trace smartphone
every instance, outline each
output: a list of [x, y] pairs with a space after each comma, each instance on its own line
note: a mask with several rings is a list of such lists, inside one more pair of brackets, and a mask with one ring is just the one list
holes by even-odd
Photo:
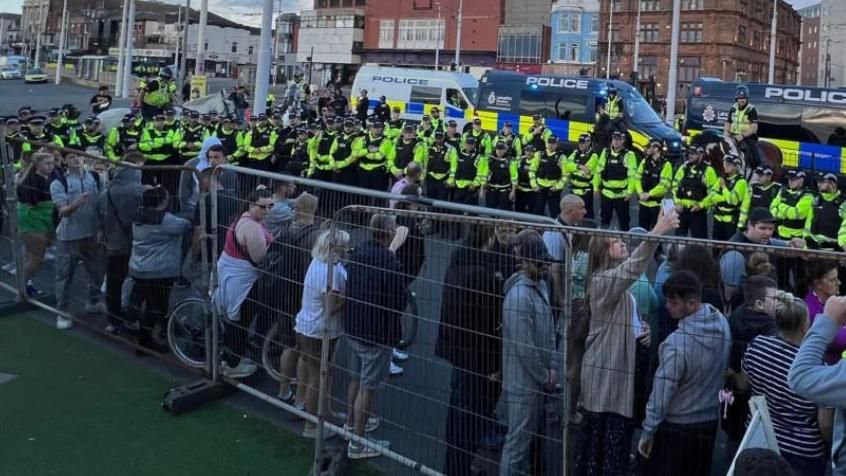
[[671, 211], [675, 211], [675, 204], [673, 199], [669, 198], [667, 199], [663, 199], [662, 202], [662, 208], [664, 212], [665, 215], [668, 215]]

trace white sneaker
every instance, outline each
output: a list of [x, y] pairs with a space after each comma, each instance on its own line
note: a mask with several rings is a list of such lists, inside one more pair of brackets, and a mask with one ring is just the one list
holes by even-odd
[[[351, 441], [350, 441], [347, 448], [347, 455], [349, 459], [360, 459], [377, 457], [382, 454], [369, 446], [359, 445]], [[390, 442], [386, 440], [370, 440], [371, 443], [384, 448], [389, 448]]]
[[56, 321], [56, 328], [59, 330], [68, 330], [73, 328], [74, 324], [73, 320], [65, 318], [62, 316], [57, 316]]
[[45, 253], [44, 261], [49, 262], [54, 262], [55, 260], [55, 255], [53, 251], [53, 248], [49, 248]]
[[393, 348], [392, 359], [401, 362], [408, 360], [409, 356], [407, 352], [404, 352], [399, 350], [395, 348], [394, 350]]
[[257, 366], [247, 359], [241, 359], [236, 367], [230, 367], [228, 363], [224, 361], [220, 367], [221, 373], [225, 376], [231, 378], [244, 378], [251, 375], [257, 371]]
[[398, 376], [403, 374], [404, 373], [404, 369], [392, 361], [391, 360], [389, 370], [389, 374], [392, 376]]
[[[381, 424], [381, 418], [375, 417], [369, 417], [365, 429], [365, 433], [370, 433], [378, 429]], [[353, 433], [354, 431], [354, 427], [350, 425], [345, 423], [343, 426], [344, 430]]]
[[2, 271], [6, 272], [12, 275], [16, 275], [16, 266], [14, 262], [10, 263], [7, 263], [2, 266]]

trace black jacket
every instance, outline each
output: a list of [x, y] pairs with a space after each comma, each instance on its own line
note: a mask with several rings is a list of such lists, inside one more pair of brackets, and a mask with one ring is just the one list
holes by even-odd
[[392, 347], [396, 346], [401, 338], [400, 313], [405, 309], [407, 302], [406, 289], [407, 281], [402, 274], [402, 267], [394, 254], [383, 245], [374, 241], [368, 241], [356, 247], [347, 264], [347, 294], [344, 323], [347, 335], [367, 344], [375, 344]]
[[764, 312], [753, 309], [744, 304], [735, 310], [730, 316], [729, 321], [732, 339], [729, 367], [736, 372], [740, 372], [742, 359], [748, 346], [754, 338], [760, 335], [774, 336], [778, 334], [775, 319]]
[[498, 278], [493, 264], [495, 260], [491, 253], [471, 248], [459, 248], [453, 253], [450, 265], [447, 270], [442, 292], [441, 319], [435, 352], [437, 356], [450, 362], [454, 367], [484, 375], [488, 375], [499, 370], [501, 365], [501, 343], [500, 332], [503, 295], [503, 282]]

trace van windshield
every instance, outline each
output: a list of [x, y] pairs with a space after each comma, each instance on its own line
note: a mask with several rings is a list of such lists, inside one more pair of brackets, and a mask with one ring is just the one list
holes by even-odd
[[477, 104], [478, 88], [462, 88], [463, 93], [464, 93], [471, 104], [475, 106]]
[[633, 98], [628, 98], [624, 99], [624, 111], [633, 124], [649, 124], [660, 123], [662, 122], [660, 118], [651, 106], [641, 97], [637, 97]]

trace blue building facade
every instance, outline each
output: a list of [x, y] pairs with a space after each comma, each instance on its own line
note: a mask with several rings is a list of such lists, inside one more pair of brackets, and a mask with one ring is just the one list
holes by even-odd
[[596, 63], [598, 59], [598, 37], [600, 28], [599, 9], [599, 0], [557, 0], [553, 5], [551, 15], [551, 49], [549, 57], [552, 63], [564, 63], [588, 65]]

